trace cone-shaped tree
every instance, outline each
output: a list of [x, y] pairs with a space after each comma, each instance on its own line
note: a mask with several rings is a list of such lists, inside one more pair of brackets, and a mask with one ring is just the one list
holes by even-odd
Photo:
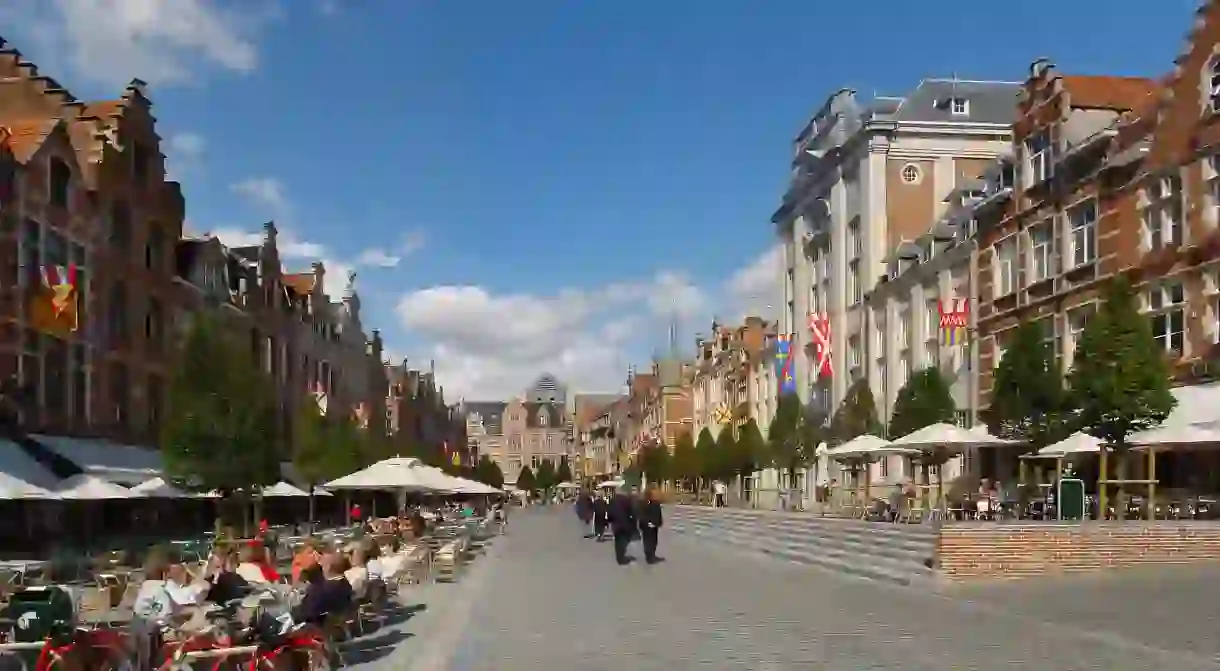
[[555, 465], [550, 459], [543, 459], [539, 465], [534, 475], [535, 483], [537, 488], [543, 491], [551, 490], [557, 483]]
[[884, 430], [878, 416], [878, 412], [874, 396], [866, 379], [859, 379], [854, 382], [848, 390], [843, 402], [835, 412], [831, 420], [829, 433], [835, 443], [841, 444], [861, 435], [869, 434], [882, 437]]
[[662, 443], [646, 445], [640, 448], [636, 456], [636, 463], [649, 484], [664, 482], [670, 479], [670, 466], [671, 456], [667, 447]]
[[569, 465], [567, 455], [561, 457], [558, 468], [556, 472], [556, 480], [561, 483], [564, 482], [570, 482], [572, 479], [572, 473]]
[[688, 486], [699, 478], [700, 474], [699, 461], [699, 454], [692, 437], [688, 431], [678, 436], [671, 460], [670, 471], [672, 478], [682, 486]]
[[758, 468], [758, 464], [766, 459], [766, 445], [755, 420], [751, 418], [741, 428], [729, 460], [732, 474], [740, 478], [750, 477]]
[[794, 469], [804, 448], [801, 428], [803, 413], [802, 403], [797, 395], [789, 393], [781, 396], [778, 402], [777, 409], [768, 427], [766, 461], [769, 465], [782, 470]]
[[984, 415], [989, 431], [996, 436], [1025, 443], [1034, 451], [1066, 437], [1066, 395], [1061, 374], [1050, 344], [1045, 339], [1042, 329], [1037, 322], [1027, 321], [1019, 325], [995, 372], [990, 404]]
[[504, 476], [502, 471], [498, 464], [487, 455], [482, 455], [476, 464], [473, 475], [474, 479], [497, 489], [502, 488], [504, 484]]
[[710, 467], [710, 477], [715, 480], [729, 481], [737, 475], [737, 469], [733, 461], [737, 454], [737, 441], [731, 426], [723, 426], [716, 439], [714, 448], [712, 452], [713, 456]]
[[930, 367], [913, 373], [907, 382], [898, 393], [889, 429], [890, 439], [897, 439], [927, 426], [938, 423], [955, 423], [956, 408], [948, 385], [938, 368]]
[[528, 465], [522, 467], [514, 484], [518, 490], [529, 491], [534, 491], [537, 487], [536, 479], [531, 469]]
[[698, 477], [705, 480], [715, 480], [716, 462], [716, 441], [707, 426], [700, 431], [696, 444], [696, 450], [699, 469]]
[[[1129, 436], [1135, 433], [1159, 425], [1175, 407], [1177, 401], [1170, 392], [1170, 372], [1165, 357], [1165, 348], [1155, 340], [1146, 317], [1139, 312], [1136, 296], [1126, 279], [1116, 279], [1106, 286], [1099, 309], [1086, 326], [1076, 350], [1068, 380], [1070, 404], [1076, 410], [1075, 423], [1081, 430], [1106, 442], [1117, 454], [1116, 472], [1119, 480], [1125, 478]], [[1125, 490], [1119, 485], [1116, 510], [1121, 517], [1125, 511]]]

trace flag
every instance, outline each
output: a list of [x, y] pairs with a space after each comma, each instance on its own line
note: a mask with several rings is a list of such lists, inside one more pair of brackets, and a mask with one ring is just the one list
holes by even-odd
[[829, 317], [827, 313], [811, 313], [809, 319], [809, 326], [816, 359], [814, 363], [813, 371], [815, 380], [825, 376], [833, 375], [831, 326]]
[[943, 300], [938, 301], [939, 325], [941, 332], [941, 340], [943, 344], [950, 347], [967, 343], [969, 339], [969, 312], [967, 299], [955, 299]]
[[65, 338], [79, 328], [78, 305], [77, 268], [73, 263], [67, 266], [45, 265], [41, 267], [41, 284], [30, 293], [29, 319], [35, 329], [56, 337]]
[[776, 373], [780, 394], [796, 393], [796, 384], [792, 366], [793, 360], [791, 353], [791, 342], [792, 336], [788, 334], [781, 334], [777, 336], [775, 357], [776, 361]]

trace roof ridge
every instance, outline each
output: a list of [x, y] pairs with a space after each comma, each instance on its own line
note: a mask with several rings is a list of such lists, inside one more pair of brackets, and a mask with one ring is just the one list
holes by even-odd
[[971, 84], [998, 84], [1020, 86], [1022, 82], [1003, 80], [969, 79], [934, 77], [929, 77], [922, 80], [924, 82], [950, 83]]

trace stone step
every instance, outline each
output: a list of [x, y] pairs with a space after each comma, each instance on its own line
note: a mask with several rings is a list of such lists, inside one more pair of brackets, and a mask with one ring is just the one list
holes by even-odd
[[919, 563], [898, 560], [859, 553], [855, 551], [804, 543], [786, 543], [736, 532], [723, 533], [704, 529], [677, 527], [674, 531], [728, 545], [735, 548], [851, 576], [908, 586], [931, 587], [936, 584], [936, 572]]
[[875, 557], [897, 561], [903, 561], [925, 568], [935, 556], [936, 550], [935, 543], [924, 540], [913, 540], [896, 537], [872, 537], [865, 535], [826, 535], [794, 534], [781, 531], [763, 532], [751, 529], [732, 530], [715, 528], [697, 523], [681, 523], [686, 528], [706, 532], [709, 537], [721, 536], [754, 539], [762, 543], [776, 543], [792, 546], [823, 548], [854, 556]]
[[922, 525], [911, 525], [880, 522], [865, 522], [853, 520], [827, 520], [816, 518], [749, 520], [724, 520], [709, 516], [671, 516], [669, 519], [696, 522], [716, 527], [729, 528], [755, 529], [761, 532], [769, 532], [780, 530], [792, 533], [807, 533], [813, 535], [847, 535], [854, 536], [865, 535], [879, 539], [883, 537], [899, 538], [935, 544], [938, 536], [936, 529]]

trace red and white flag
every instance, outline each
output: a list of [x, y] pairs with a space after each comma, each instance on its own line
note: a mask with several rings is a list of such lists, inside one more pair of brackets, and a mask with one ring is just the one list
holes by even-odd
[[809, 322], [815, 358], [812, 372], [815, 379], [819, 379], [824, 376], [831, 376], [833, 372], [831, 327], [828, 313], [812, 313], [809, 318]]

